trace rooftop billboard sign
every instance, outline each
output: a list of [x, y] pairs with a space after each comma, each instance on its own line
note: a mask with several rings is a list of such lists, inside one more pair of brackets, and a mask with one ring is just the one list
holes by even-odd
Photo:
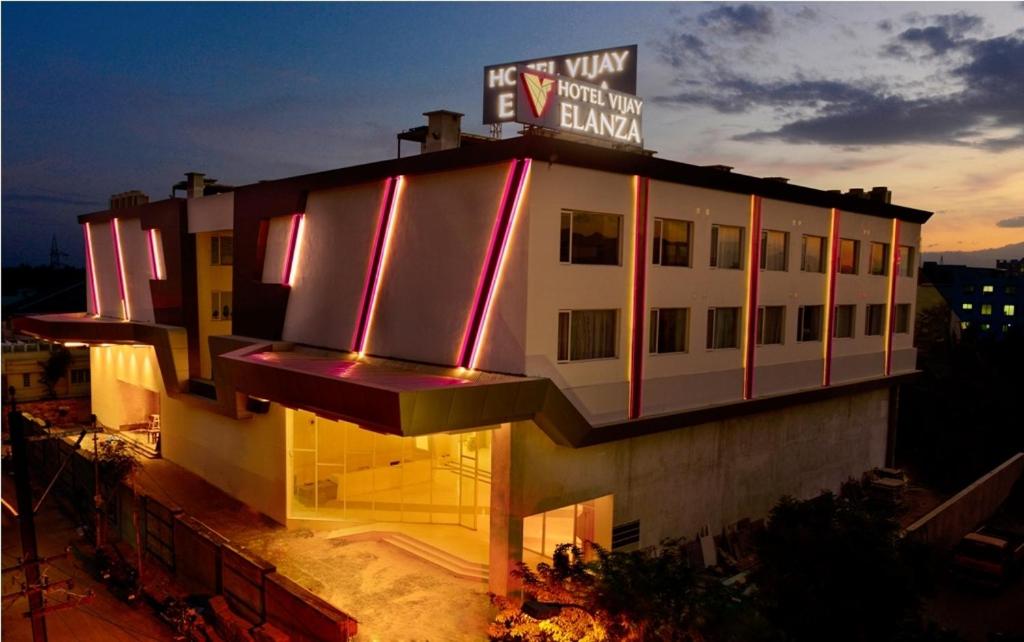
[[546, 58], [493, 65], [484, 67], [483, 123], [487, 125], [515, 121], [515, 98], [518, 84], [517, 67], [521, 66], [551, 75], [557, 75], [597, 85], [601, 88], [613, 90], [627, 94], [635, 94], [637, 79], [637, 44], [619, 47], [551, 56]]

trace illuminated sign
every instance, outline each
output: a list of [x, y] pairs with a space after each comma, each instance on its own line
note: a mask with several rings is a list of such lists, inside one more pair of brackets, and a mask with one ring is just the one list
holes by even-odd
[[637, 45], [552, 56], [545, 58], [486, 66], [484, 73], [483, 124], [490, 124], [515, 121], [515, 98], [518, 82], [517, 67], [524, 66], [551, 75], [559, 75], [596, 84], [604, 88], [630, 94], [636, 94], [637, 68], [636, 64]]
[[592, 137], [623, 145], [642, 147], [642, 122], [643, 100], [636, 96], [563, 76], [556, 76], [524, 66], [516, 67], [518, 82], [514, 106], [515, 122], [563, 132]]

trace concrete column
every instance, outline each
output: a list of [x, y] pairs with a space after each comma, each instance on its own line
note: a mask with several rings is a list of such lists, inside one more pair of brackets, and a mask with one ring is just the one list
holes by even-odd
[[492, 471], [490, 516], [489, 577], [489, 590], [498, 595], [507, 595], [515, 591], [518, 587], [511, 573], [522, 560], [523, 528], [523, 517], [513, 514], [512, 446], [512, 425], [504, 422], [492, 435]]

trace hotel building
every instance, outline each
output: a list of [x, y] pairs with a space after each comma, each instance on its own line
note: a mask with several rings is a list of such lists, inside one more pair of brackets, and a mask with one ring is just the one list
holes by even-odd
[[512, 563], [548, 556], [559, 542], [590, 540], [614, 548], [640, 547], [765, 515], [781, 495], [810, 496], [887, 462], [899, 384], [915, 371], [912, 325], [920, 229], [931, 213], [890, 204], [887, 198], [830, 192], [632, 153], [536, 135], [431, 150], [428, 134], [425, 154], [249, 185], [210, 195], [201, 175], [190, 175], [188, 197], [121, 207], [80, 216], [89, 272], [88, 310], [80, 314], [23, 317], [19, 329], [48, 340], [90, 344], [93, 409], [100, 423], [114, 430], [159, 414], [162, 455], [285, 525], [317, 520], [384, 530], [414, 525], [450, 554], [477, 562], [494, 591], [505, 592]]

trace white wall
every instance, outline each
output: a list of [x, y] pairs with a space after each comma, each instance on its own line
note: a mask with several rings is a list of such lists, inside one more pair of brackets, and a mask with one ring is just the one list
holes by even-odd
[[89, 223], [90, 234], [92, 243], [91, 249], [100, 306], [100, 316], [118, 319], [122, 318], [122, 310], [115, 252], [111, 229], [109, 222]]
[[234, 199], [233, 191], [220, 194], [187, 199], [188, 225], [188, 233], [193, 234], [201, 232], [209, 232], [233, 229]]
[[287, 258], [293, 215], [270, 218], [268, 229], [268, 235], [261, 280], [265, 283], [283, 283], [282, 278]]
[[155, 322], [150, 281], [152, 273], [149, 251], [148, 232], [142, 229], [140, 219], [117, 219], [124, 267], [126, 288], [130, 304], [130, 316], [132, 320], [144, 323], [151, 323]]

